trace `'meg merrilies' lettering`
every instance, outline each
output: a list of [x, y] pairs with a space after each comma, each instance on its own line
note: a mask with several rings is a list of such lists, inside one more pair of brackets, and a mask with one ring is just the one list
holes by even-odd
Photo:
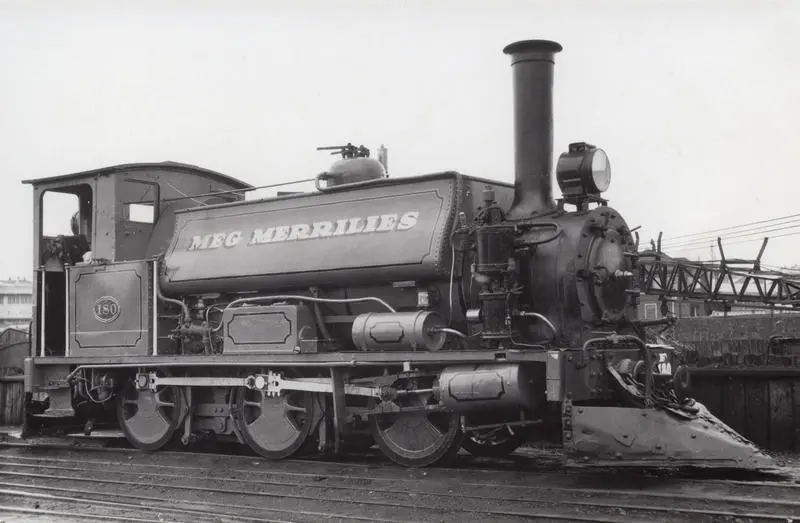
[[419, 211], [408, 211], [401, 215], [395, 214], [388, 214], [323, 221], [259, 228], [254, 229], [247, 237], [242, 231], [220, 232], [193, 236], [188, 247], [188, 251], [210, 250], [222, 247], [233, 248], [246, 238], [248, 246], [272, 243], [276, 243], [381, 232], [402, 231], [409, 230], [417, 224], [419, 216]]

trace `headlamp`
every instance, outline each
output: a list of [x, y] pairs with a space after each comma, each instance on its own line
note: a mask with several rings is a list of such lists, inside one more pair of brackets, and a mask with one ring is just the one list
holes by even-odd
[[608, 189], [610, 182], [610, 163], [606, 154], [603, 150], [587, 143], [582, 142], [570, 144], [568, 152], [561, 154], [557, 164], [556, 171], [558, 184], [565, 198], [581, 197], [590, 195], [597, 196]]

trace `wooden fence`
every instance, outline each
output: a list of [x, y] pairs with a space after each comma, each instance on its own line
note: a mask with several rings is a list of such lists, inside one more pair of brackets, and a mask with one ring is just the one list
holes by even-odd
[[693, 368], [693, 396], [727, 424], [760, 446], [769, 450], [800, 452], [800, 314], [759, 314], [743, 316], [680, 318], [674, 332], [675, 341], [689, 349], [687, 356]]
[[28, 354], [29, 346], [27, 340], [9, 345], [0, 348], [0, 425], [22, 425], [23, 417], [23, 359]]
[[21, 425], [23, 421], [22, 417], [23, 397], [23, 375], [9, 372], [13, 369], [0, 368], [0, 408], [0, 425], [8, 426], [11, 425], [15, 426]]
[[785, 452], [789, 451], [800, 452], [800, 368], [795, 372], [784, 369], [718, 369], [696, 369], [693, 378], [693, 396], [728, 425], [761, 447], [769, 450]]

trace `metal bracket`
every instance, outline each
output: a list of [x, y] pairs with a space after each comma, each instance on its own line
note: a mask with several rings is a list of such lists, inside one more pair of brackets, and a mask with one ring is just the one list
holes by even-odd
[[188, 446], [191, 441], [192, 433], [192, 419], [194, 412], [192, 401], [191, 388], [187, 388], [184, 392], [185, 396], [185, 405], [186, 411], [184, 421], [184, 433], [181, 437], [181, 442], [184, 446]]
[[334, 423], [334, 440], [335, 442], [334, 453], [339, 454], [341, 447], [341, 435], [347, 428], [347, 410], [345, 396], [345, 389], [343, 369], [331, 368], [331, 376], [330, 383], [332, 387]]
[[250, 389], [255, 388], [255, 377], [251, 376], [243, 378], [207, 377], [187, 377], [159, 376], [155, 373], [139, 373], [136, 377], [136, 385], [139, 390], [149, 389], [154, 391], [160, 386], [215, 387], [244, 387]]
[[[266, 374], [251, 375], [243, 378], [221, 377], [187, 377], [159, 376], [155, 373], [139, 373], [136, 377], [137, 388], [141, 390], [148, 389], [155, 390], [160, 386], [214, 387], [240, 387], [265, 391], [268, 396], [279, 396], [284, 390], [290, 390], [329, 393], [334, 393], [334, 387], [330, 378], [303, 378], [287, 379], [282, 377], [280, 373], [270, 371]], [[390, 399], [394, 397], [394, 390], [390, 387], [371, 387], [347, 384], [343, 384], [344, 394], [349, 395], [372, 397], [380, 399]]]
[[[268, 396], [278, 396], [285, 390], [291, 390], [330, 393], [334, 393], [336, 377], [332, 374], [332, 378], [299, 378], [289, 379], [283, 378], [279, 373], [271, 372], [254, 376], [254, 388], [258, 390], [265, 390]], [[371, 387], [343, 384], [343, 376], [341, 386], [345, 395], [351, 395], [371, 397], [382, 399], [392, 395], [390, 387]]]
[[332, 368], [331, 378], [285, 378], [279, 373], [270, 371], [265, 374], [251, 375], [243, 378], [223, 377], [184, 377], [160, 376], [155, 373], [140, 373], [136, 375], [136, 385], [139, 390], [149, 389], [154, 391], [163, 386], [196, 387], [241, 387], [249, 389], [262, 391], [271, 398], [279, 396], [285, 391], [305, 391], [317, 393], [329, 393], [335, 396], [341, 394], [341, 404], [344, 405], [344, 395], [374, 398], [384, 405], [389, 403], [397, 397], [403, 395], [430, 393], [433, 389], [405, 390], [398, 390], [388, 385], [378, 386], [366, 386], [344, 383], [344, 376], [340, 373], [341, 369]]
[[466, 425], [465, 417], [462, 417], [461, 424], [462, 431], [465, 432], [477, 431], [490, 429], [505, 428], [512, 434], [514, 433], [512, 427], [524, 427], [538, 425], [543, 425], [543, 420], [523, 420], [512, 422], [486, 424], [482, 425], [470, 426]]
[[573, 408], [571, 399], [568, 394], [562, 403], [562, 437], [563, 439], [562, 443], [567, 450], [574, 445], [573, 440]]

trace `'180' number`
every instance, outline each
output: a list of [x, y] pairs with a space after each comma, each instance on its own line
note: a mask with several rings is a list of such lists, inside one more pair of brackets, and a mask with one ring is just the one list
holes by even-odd
[[102, 322], [110, 322], [114, 320], [119, 316], [121, 309], [117, 300], [111, 297], [103, 297], [96, 301], [94, 308], [94, 314], [97, 319]]

